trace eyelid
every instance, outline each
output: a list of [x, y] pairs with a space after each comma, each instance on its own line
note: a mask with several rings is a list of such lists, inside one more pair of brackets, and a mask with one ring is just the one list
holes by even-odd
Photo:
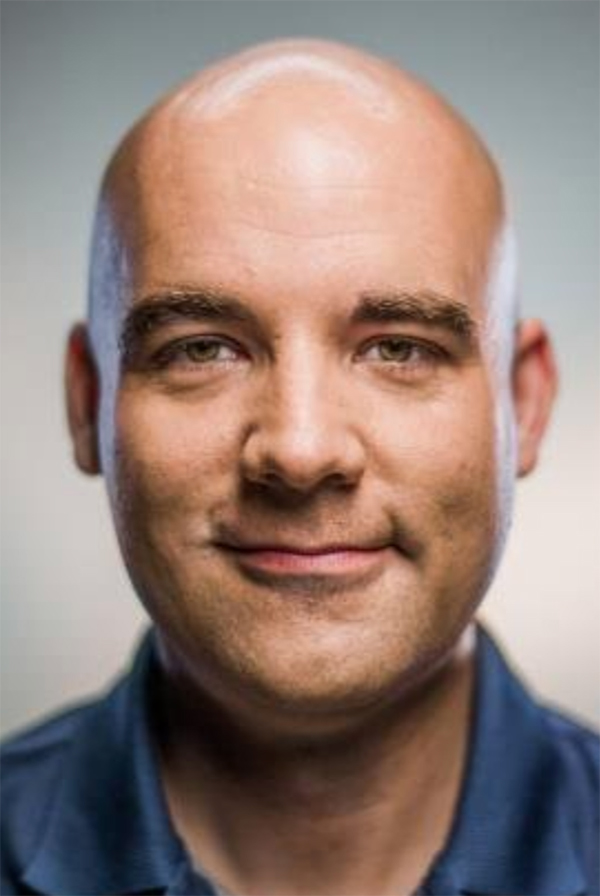
[[449, 356], [448, 351], [440, 345], [431, 341], [410, 335], [392, 333], [371, 338], [361, 346], [359, 353], [362, 356], [372, 348], [384, 344], [392, 342], [403, 343], [416, 349], [420, 349], [423, 353], [433, 357], [443, 358]]
[[[171, 362], [175, 360], [175, 356], [180, 352], [184, 352], [187, 346], [192, 346], [198, 343], [207, 343], [211, 345], [223, 346], [232, 350], [237, 355], [245, 355], [246, 353], [236, 341], [222, 335], [212, 334], [208, 333], [183, 336], [169, 342], [162, 346], [151, 354], [151, 364], [154, 366], [166, 366]], [[204, 362], [207, 365], [211, 363], [223, 363], [223, 361], [212, 360]], [[194, 366], [202, 366], [200, 362], [196, 362]], [[194, 365], [193, 361], [189, 360], [190, 365]]]

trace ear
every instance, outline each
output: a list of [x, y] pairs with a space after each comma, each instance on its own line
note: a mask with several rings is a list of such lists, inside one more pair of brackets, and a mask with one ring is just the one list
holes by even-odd
[[512, 389], [518, 436], [518, 476], [526, 476], [535, 468], [541, 443], [551, 412], [558, 385], [558, 377], [553, 349], [548, 335], [542, 323], [536, 320], [521, 321], [517, 329], [515, 353], [512, 374]]
[[90, 475], [94, 475], [100, 473], [97, 433], [97, 425], [99, 386], [95, 363], [93, 358], [85, 325], [77, 324], [71, 330], [68, 339], [65, 362], [65, 383], [68, 423], [72, 441], [75, 461], [80, 470]]

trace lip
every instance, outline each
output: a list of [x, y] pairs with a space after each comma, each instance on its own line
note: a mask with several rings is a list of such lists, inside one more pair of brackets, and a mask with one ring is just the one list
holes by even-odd
[[365, 573], [383, 560], [385, 555], [389, 550], [388, 546], [366, 547], [343, 544], [303, 547], [267, 544], [268, 545], [239, 546], [221, 545], [232, 553], [240, 566], [268, 574], [300, 576], [304, 575], [339, 576]]

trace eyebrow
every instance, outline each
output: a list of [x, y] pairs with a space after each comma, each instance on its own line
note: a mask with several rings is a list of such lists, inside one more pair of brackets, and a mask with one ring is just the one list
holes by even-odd
[[352, 323], [388, 322], [411, 323], [445, 329], [466, 342], [472, 342], [477, 330], [477, 325], [466, 304], [430, 290], [421, 290], [414, 292], [397, 291], [362, 295], [352, 315]]
[[125, 316], [121, 328], [119, 343], [121, 351], [126, 357], [131, 355], [139, 341], [155, 329], [180, 320], [211, 320], [227, 322], [257, 323], [257, 316], [240, 300], [233, 296], [223, 294], [220, 290], [204, 289], [178, 289], [146, 296], [135, 303]]
[[[156, 328], [181, 320], [189, 320], [249, 323], [258, 326], [258, 317], [240, 298], [215, 288], [181, 288], [148, 295], [136, 302], [124, 317], [119, 342], [124, 357], [130, 357], [142, 339]], [[430, 290], [390, 291], [362, 294], [350, 317], [350, 324], [386, 322], [411, 323], [445, 329], [468, 344], [472, 344], [477, 328], [476, 323], [465, 304]]]

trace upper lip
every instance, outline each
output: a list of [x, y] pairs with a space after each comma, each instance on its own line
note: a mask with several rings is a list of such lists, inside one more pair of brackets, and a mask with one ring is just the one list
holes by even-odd
[[282, 531], [271, 537], [271, 532], [263, 534], [247, 526], [243, 528], [227, 524], [220, 524], [214, 534], [213, 543], [218, 547], [243, 552], [271, 551], [276, 552], [311, 555], [348, 551], [364, 552], [381, 550], [392, 547], [409, 557], [416, 557], [420, 550], [419, 543], [404, 530], [391, 533], [382, 531], [375, 532], [371, 535], [358, 533], [354, 535], [347, 533], [344, 538], [328, 537], [324, 534], [319, 538], [315, 537], [315, 532], [309, 533], [298, 532], [287, 535]]
[[304, 542], [300, 544], [272, 541], [258, 541], [235, 539], [229, 539], [218, 542], [219, 546], [244, 552], [261, 551], [273, 551], [307, 555], [313, 555], [349, 551], [373, 551], [382, 549], [390, 545], [380, 541], [375, 543], [371, 542], [364, 543], [342, 542], [327, 542], [316, 544], [308, 544]]

